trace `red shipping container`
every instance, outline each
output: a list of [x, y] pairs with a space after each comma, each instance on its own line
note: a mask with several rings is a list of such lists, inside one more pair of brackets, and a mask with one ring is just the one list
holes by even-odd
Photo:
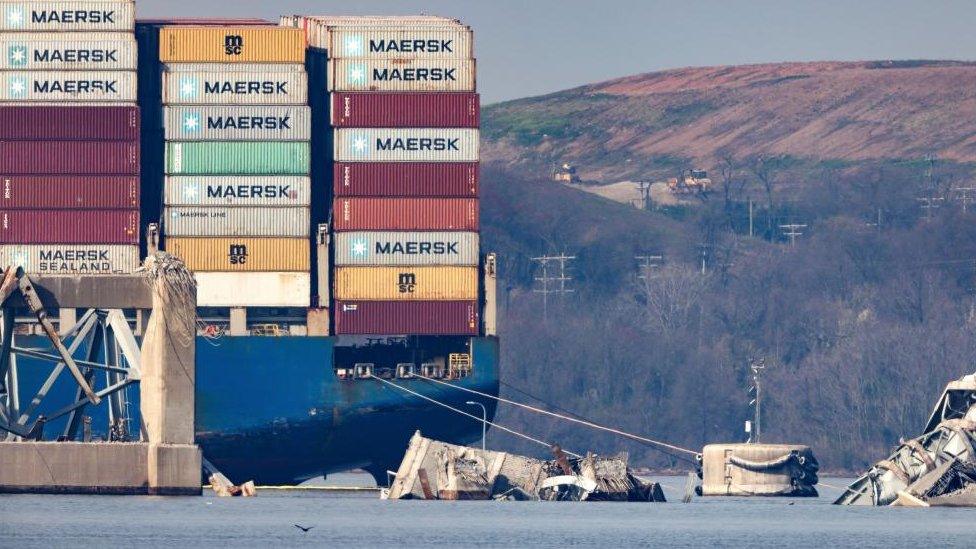
[[477, 231], [479, 227], [479, 204], [477, 199], [439, 198], [337, 198], [334, 202], [334, 229], [338, 231], [363, 230], [421, 231], [426, 230], [467, 231]]
[[335, 301], [335, 334], [344, 335], [364, 334], [369, 335], [478, 335], [480, 331], [480, 319], [478, 303], [473, 301]]
[[113, 175], [138, 175], [140, 159], [138, 142], [58, 141], [0, 141], [0, 176], [23, 174], [53, 175], [57, 174], [74, 175], [92, 174]]
[[139, 139], [140, 121], [140, 112], [137, 106], [0, 106], [0, 139], [21, 140], [87, 140], [130, 141]]
[[331, 122], [333, 127], [359, 127], [382, 128], [406, 127], [423, 128], [478, 128], [480, 121], [479, 95], [475, 93], [452, 93], [448, 92], [432, 93], [337, 92], [332, 94]]
[[14, 209], [138, 209], [140, 204], [139, 195], [139, 178], [134, 176], [31, 176], [16, 175], [2, 177], [2, 195], [0, 195], [0, 208]]
[[426, 163], [422, 162], [400, 163], [385, 163], [381, 162], [361, 163], [337, 162], [334, 166], [334, 196], [411, 197], [477, 197], [479, 192], [479, 163]]
[[88, 244], [139, 244], [139, 210], [1, 210], [0, 215], [0, 244], [58, 244], [65, 243]]

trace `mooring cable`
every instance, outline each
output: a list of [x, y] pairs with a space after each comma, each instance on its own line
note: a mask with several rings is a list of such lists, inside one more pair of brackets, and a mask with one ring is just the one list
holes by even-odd
[[[562, 407], [504, 381], [499, 379], [499, 384], [551, 408], [562, 412], [578, 419], [595, 423], [595, 421], [587, 417]], [[683, 456], [659, 447], [653, 444], [642, 441], [634, 440], [637, 443], [655, 450], [674, 459], [694, 463], [693, 461], [688, 459]]]
[[[600, 425], [590, 421], [578, 419], [507, 399], [428, 377], [421, 375], [417, 375], [421, 379], [494, 400], [529, 410], [538, 413], [561, 419], [622, 436], [629, 439], [666, 448], [678, 452], [682, 452], [694, 456], [698, 456], [699, 452], [680, 447], [664, 442], [637, 435], [613, 428]], [[694, 459], [680, 458], [689, 461], [695, 463]]]
[[[485, 418], [479, 417], [417, 392], [392, 382], [375, 376], [371, 374], [366, 374], [368, 378], [373, 379], [443, 407], [462, 415], [491, 426], [498, 429], [543, 446], [550, 450], [553, 446], [552, 444], [490, 421]], [[564, 449], [563, 452], [573, 457], [580, 458], [580, 455]]]

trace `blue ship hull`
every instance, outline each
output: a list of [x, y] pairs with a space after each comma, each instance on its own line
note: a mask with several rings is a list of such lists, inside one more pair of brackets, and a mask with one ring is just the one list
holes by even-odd
[[[340, 380], [334, 372], [335, 337], [273, 337], [224, 337], [215, 342], [198, 337], [196, 367], [196, 435], [206, 457], [233, 481], [253, 480], [260, 484], [294, 484], [313, 477], [354, 468], [364, 468], [379, 480], [399, 464], [411, 435], [418, 429], [430, 437], [458, 444], [469, 444], [481, 438], [481, 423], [377, 380]], [[470, 338], [472, 375], [449, 383], [497, 396], [499, 388], [499, 346], [496, 337]], [[417, 378], [391, 380], [396, 384], [480, 417], [481, 408], [464, 404], [472, 400], [485, 404], [490, 422], [495, 413], [495, 401]], [[29, 401], [51, 368], [49, 363], [39, 363], [18, 357], [21, 402]], [[64, 372], [40, 412], [56, 409], [71, 401], [76, 387]], [[37, 337], [17, 337], [17, 346], [48, 347], [47, 339]], [[44, 439], [56, 439], [66, 421], [49, 423]], [[95, 425], [106, 425], [104, 411], [87, 410]], [[138, 410], [138, 389], [128, 390], [133, 410]]]

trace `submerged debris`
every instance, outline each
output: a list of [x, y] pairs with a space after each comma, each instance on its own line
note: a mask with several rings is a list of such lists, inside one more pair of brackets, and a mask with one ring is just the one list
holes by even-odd
[[976, 389], [976, 373], [950, 383], [941, 396], [925, 428], [925, 434], [902, 443], [888, 459], [880, 461], [848, 487], [834, 503], [843, 505], [964, 506], [976, 506]]
[[557, 447], [553, 448], [555, 459], [547, 461], [501, 452], [482, 450], [444, 443], [423, 437], [419, 431], [413, 436], [388, 494], [389, 499], [412, 499], [479, 500], [496, 499], [562, 501], [665, 501], [663, 492], [658, 484], [645, 481], [633, 475], [628, 469], [626, 453], [611, 458], [590, 454], [582, 458], [570, 458]]

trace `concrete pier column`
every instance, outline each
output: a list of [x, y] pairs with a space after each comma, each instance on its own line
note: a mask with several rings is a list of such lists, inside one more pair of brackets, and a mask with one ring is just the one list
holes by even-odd
[[164, 252], [158, 252], [146, 259], [146, 271], [152, 291], [153, 307], [142, 343], [142, 377], [140, 385], [141, 411], [149, 445], [148, 464], [149, 494], [201, 494], [201, 452], [194, 442], [195, 418], [195, 349], [196, 327], [196, 286], [192, 275], [178, 259]]

